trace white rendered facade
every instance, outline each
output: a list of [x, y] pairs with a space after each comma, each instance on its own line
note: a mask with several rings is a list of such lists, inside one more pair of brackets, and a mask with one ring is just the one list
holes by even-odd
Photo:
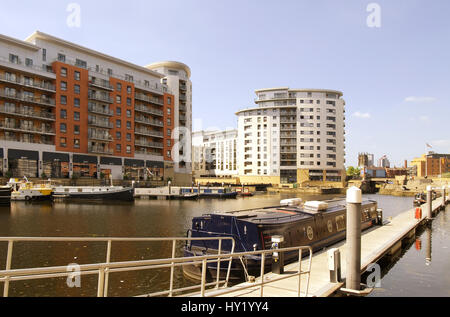
[[192, 144], [192, 154], [193, 172], [196, 177], [207, 176], [228, 176], [237, 175], [237, 137], [238, 133], [237, 128], [233, 130], [219, 131], [199, 131], [193, 133]]
[[237, 112], [238, 120], [238, 161], [239, 175], [256, 176], [280, 176], [280, 183], [299, 183], [305, 181], [340, 181], [345, 161], [345, 102], [342, 98], [342, 92], [332, 90], [312, 89], [290, 89], [286, 87], [256, 90], [255, 102], [257, 106]]
[[[189, 67], [183, 63], [172, 61], [164, 61], [147, 65], [146, 68], [153, 70], [166, 76], [162, 80], [163, 85], [167, 87], [174, 96], [174, 130], [172, 136], [174, 140], [173, 156], [175, 173], [188, 174], [192, 174], [191, 154], [192, 138], [192, 83], [190, 79], [191, 71]], [[178, 152], [178, 158], [176, 152]]]

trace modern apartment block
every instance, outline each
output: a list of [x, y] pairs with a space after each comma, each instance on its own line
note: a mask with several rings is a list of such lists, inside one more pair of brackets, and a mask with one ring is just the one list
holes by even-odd
[[283, 184], [295, 183], [304, 185], [309, 184], [331, 182], [341, 182], [345, 176], [344, 164], [345, 160], [345, 103], [342, 92], [333, 90], [313, 89], [290, 89], [286, 87], [256, 90], [256, 106], [237, 112], [238, 120], [238, 162], [239, 174], [247, 183], [251, 183], [253, 178], [259, 181]]
[[445, 174], [450, 172], [450, 154], [440, 154], [432, 152], [427, 153], [422, 155], [419, 158], [415, 158], [411, 161], [411, 165], [415, 172], [415, 176], [420, 177], [434, 177]]
[[23, 41], [0, 35], [0, 142], [1, 174], [19, 177], [84, 177], [99, 178], [111, 174], [114, 179], [128, 178], [153, 179], [173, 178], [173, 143], [172, 132], [177, 126], [174, 104], [176, 95], [172, 93], [173, 87], [163, 82], [165, 75], [156, 71], [124, 61], [41, 32], [37, 31]]
[[191, 72], [190, 68], [186, 65], [182, 63], [174, 61], [164, 61], [150, 64], [145, 67], [152, 70], [165, 75], [161, 82], [169, 87], [174, 97], [173, 104], [173, 111], [171, 120], [172, 126], [172, 143], [173, 149], [172, 153], [174, 174], [178, 179], [184, 179], [186, 183], [191, 184], [192, 180], [191, 148], [192, 144], [192, 84], [190, 80]]
[[234, 176], [238, 174], [237, 161], [237, 140], [238, 132], [237, 128], [232, 130], [218, 131], [199, 131], [193, 133], [192, 142], [192, 153], [193, 175], [196, 177], [213, 177]]

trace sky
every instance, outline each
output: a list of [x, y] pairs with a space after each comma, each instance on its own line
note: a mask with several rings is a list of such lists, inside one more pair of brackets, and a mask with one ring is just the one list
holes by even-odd
[[[405, 159], [409, 161], [430, 150], [440, 153], [450, 153], [450, 40], [450, 0], [398, 0], [369, 1], [355, 0], [294, 0], [290, 1], [244, 0], [215, 0], [103, 1], [25, 0], [12, 2], [0, 0], [0, 33], [23, 40], [37, 30], [142, 66], [158, 61], [173, 60], [187, 64], [192, 69], [193, 101], [193, 130], [237, 128], [237, 111], [254, 105], [255, 89], [278, 87], [331, 89], [342, 91], [346, 102], [346, 165], [356, 165], [359, 151], [375, 154], [375, 160], [386, 154], [393, 165], [400, 166]], [[79, 24], [74, 24], [72, 3], [79, 9]]]

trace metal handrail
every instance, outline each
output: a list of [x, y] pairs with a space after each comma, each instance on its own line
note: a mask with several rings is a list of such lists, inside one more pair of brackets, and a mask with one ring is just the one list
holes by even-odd
[[[215, 240], [219, 240], [219, 256], [221, 253], [222, 240], [232, 240], [231, 254], [235, 248], [235, 240], [230, 237], [190, 238], [101, 238], [54, 237], [0, 237], [0, 242], [8, 242], [7, 254], [5, 270], [0, 270], [0, 282], [4, 282], [4, 287], [3, 296], [8, 297], [10, 281], [43, 279], [47, 278], [64, 277], [74, 274], [67, 271], [67, 266], [46, 267], [17, 269], [11, 269], [14, 242], [107, 242], [106, 262], [102, 263], [80, 265], [80, 276], [85, 275], [98, 274], [98, 281], [97, 296], [102, 297], [107, 296], [108, 289], [109, 273], [117, 272], [171, 267], [170, 280], [170, 287], [168, 291], [158, 293], [166, 293], [172, 296], [174, 292], [184, 291], [186, 289], [173, 289], [173, 276], [175, 267], [190, 264], [198, 263], [198, 261], [193, 261], [193, 257], [175, 258], [176, 241]], [[110, 262], [112, 242], [163, 242], [165, 241], [172, 241], [172, 257], [165, 259], [116, 262]], [[223, 283], [228, 284], [229, 272], [231, 269], [231, 259], [228, 254], [229, 262], [227, 278], [225, 281], [219, 281], [219, 275], [217, 275], [216, 287]], [[203, 282], [199, 287], [204, 291], [205, 287], [212, 284]], [[220, 259], [217, 259], [218, 265], [220, 265]]]

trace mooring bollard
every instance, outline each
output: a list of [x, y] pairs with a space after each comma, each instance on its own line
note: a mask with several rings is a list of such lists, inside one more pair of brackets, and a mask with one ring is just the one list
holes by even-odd
[[[284, 272], [284, 254], [281, 252], [275, 251], [273, 252], [272, 263], [272, 273], [277, 274], [283, 274]], [[272, 249], [276, 250], [282, 248], [282, 244], [284, 241], [284, 237], [280, 235], [275, 235], [271, 237], [272, 245]], [[301, 259], [298, 260], [301, 261]]]
[[427, 186], [427, 218], [428, 220], [432, 219], [432, 188], [431, 186]]
[[330, 282], [333, 283], [337, 283], [341, 281], [341, 268], [340, 253], [339, 249], [335, 248], [328, 250], [328, 263], [330, 274]]
[[361, 221], [362, 199], [361, 190], [354, 186], [347, 190], [346, 200], [347, 204], [346, 237], [347, 248], [346, 267], [346, 288], [353, 290], [360, 291], [361, 273]]

